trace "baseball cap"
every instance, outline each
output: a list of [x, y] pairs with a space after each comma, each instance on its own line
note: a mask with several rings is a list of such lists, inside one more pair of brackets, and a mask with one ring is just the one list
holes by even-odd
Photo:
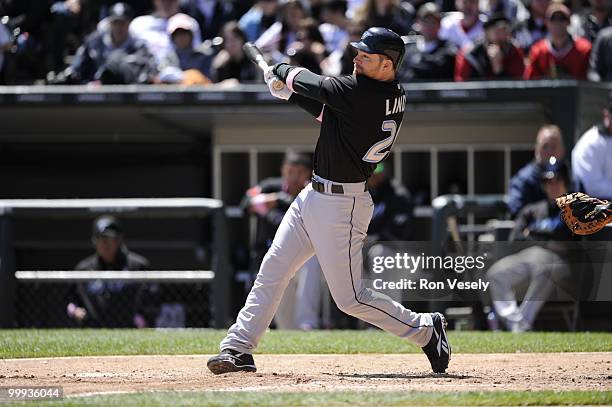
[[290, 152], [285, 155], [285, 156], [283, 160], [283, 164], [296, 165], [298, 165], [303, 166], [307, 168], [311, 168], [311, 161], [309, 157], [303, 154], [299, 154], [294, 152]]
[[114, 216], [105, 215], [98, 218], [94, 221], [92, 235], [94, 239], [103, 237], [108, 238], [119, 238], [123, 236], [123, 229], [120, 222]]
[[436, 18], [438, 20], [442, 19], [441, 18], [440, 10], [439, 8], [436, 4], [432, 2], [429, 2], [424, 4], [418, 9], [417, 14], [417, 18], [421, 20], [422, 20], [429, 16]]
[[559, 13], [560, 13], [569, 20], [570, 18], [571, 13], [569, 9], [564, 5], [560, 3], [553, 3], [547, 8], [546, 13], [546, 20], [550, 20], [554, 14]]
[[348, 5], [346, 0], [324, 0], [321, 5], [323, 9], [327, 9], [333, 11], [341, 11], [346, 12]]
[[483, 27], [485, 30], [492, 27], [496, 26], [498, 24], [504, 22], [502, 23], [510, 24], [510, 21], [507, 16], [503, 13], [494, 13], [483, 23]]
[[131, 7], [125, 3], [120, 2], [112, 5], [109, 11], [109, 18], [112, 20], [122, 19], [123, 20], [131, 20], [133, 15]]
[[553, 156], [549, 158], [548, 162], [544, 166], [543, 170], [541, 174], [541, 181], [546, 181], [557, 178], [562, 178], [567, 182], [569, 179], [569, 169], [567, 163], [563, 160], [557, 158]]
[[178, 29], [182, 29], [193, 33], [197, 31], [198, 24], [197, 21], [188, 15], [183, 13], [177, 13], [171, 17], [168, 21], [167, 29], [167, 33], [171, 35]]

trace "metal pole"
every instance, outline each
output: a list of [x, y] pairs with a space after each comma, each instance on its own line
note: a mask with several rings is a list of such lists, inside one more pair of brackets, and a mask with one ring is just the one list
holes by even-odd
[[213, 326], [217, 328], [226, 328], [233, 322], [230, 314], [231, 308], [231, 297], [230, 286], [233, 272], [229, 263], [229, 251], [228, 242], [227, 221], [224, 206], [214, 210], [213, 219], [213, 261], [212, 268], [215, 273], [215, 277], [211, 286], [211, 306], [213, 310], [214, 321]]
[[0, 217], [0, 328], [10, 328], [14, 327], [16, 323], [15, 312], [15, 292], [16, 288], [15, 273], [15, 262], [13, 244], [12, 224], [11, 219], [5, 215]]

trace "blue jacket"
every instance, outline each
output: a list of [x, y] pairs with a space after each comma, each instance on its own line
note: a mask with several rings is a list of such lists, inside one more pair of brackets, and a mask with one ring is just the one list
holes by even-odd
[[242, 16], [239, 21], [239, 26], [244, 32], [247, 37], [247, 41], [255, 42], [263, 32], [262, 27], [262, 23], [263, 13], [261, 9], [253, 7]]
[[512, 177], [510, 181], [508, 204], [508, 208], [511, 214], [512, 218], [516, 217], [522, 208], [531, 203], [547, 199], [546, 195], [541, 186], [540, 178], [542, 169], [534, 160], [529, 163], [519, 170], [517, 174]]
[[141, 73], [146, 75], [138, 75], [131, 83], [147, 83], [149, 78], [153, 76], [156, 71], [155, 61], [144, 43], [131, 37], [123, 44], [119, 47], [114, 47], [111, 43], [109, 34], [103, 33], [96, 31], [89, 35], [78, 49], [71, 66], [72, 74], [71, 72], [72, 81], [80, 83], [87, 83], [94, 80], [99, 80], [113, 59], [113, 54], [117, 58], [120, 54], [124, 56], [128, 55], [132, 56], [131, 64], [138, 67]]

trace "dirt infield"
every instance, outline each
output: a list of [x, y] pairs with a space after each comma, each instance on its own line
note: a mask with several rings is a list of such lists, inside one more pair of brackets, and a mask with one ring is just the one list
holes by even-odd
[[370, 390], [382, 391], [403, 390], [475, 391], [510, 390], [612, 390], [612, 352], [602, 353], [553, 353], [539, 354], [527, 353], [505, 354], [455, 354], [446, 375], [432, 375], [424, 355], [417, 354], [401, 355], [375, 355], [369, 354], [347, 355], [256, 355], [259, 372], [214, 376], [205, 367], [207, 356], [126, 356], [20, 359], [0, 359], [0, 385], [63, 386], [65, 394], [81, 394], [161, 390], [291, 391]]

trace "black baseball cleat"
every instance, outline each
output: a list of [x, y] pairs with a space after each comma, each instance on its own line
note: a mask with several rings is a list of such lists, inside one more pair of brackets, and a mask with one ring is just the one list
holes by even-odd
[[424, 347], [422, 349], [430, 361], [433, 372], [438, 373], [444, 373], [448, 366], [449, 361], [451, 357], [451, 347], [447, 337], [446, 331], [447, 323], [444, 316], [440, 313], [432, 313], [433, 327], [433, 331], [432, 336], [428, 344]]
[[249, 372], [256, 372], [256, 368], [252, 354], [242, 353], [235, 350], [225, 349], [218, 355], [210, 358], [207, 363], [207, 366], [212, 373], [219, 374], [242, 371]]

